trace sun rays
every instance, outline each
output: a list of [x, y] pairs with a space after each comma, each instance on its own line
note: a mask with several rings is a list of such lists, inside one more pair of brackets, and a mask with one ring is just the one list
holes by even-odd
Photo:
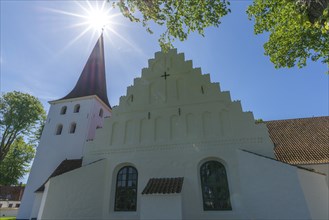
[[71, 11], [67, 10], [61, 10], [50, 8], [46, 8], [51, 12], [59, 15], [68, 17], [70, 21], [74, 18], [74, 22], [68, 22], [67, 26], [62, 28], [67, 29], [81, 29], [80, 33], [69, 42], [62, 50], [65, 50], [85, 35], [91, 33], [91, 39], [103, 32], [105, 36], [109, 37], [111, 33], [123, 40], [128, 41], [114, 29], [121, 24], [114, 19], [122, 14], [119, 12], [113, 12], [115, 11], [111, 5], [111, 4], [104, 0], [102, 1], [74, 1], [75, 5], [76, 5], [75, 9]]

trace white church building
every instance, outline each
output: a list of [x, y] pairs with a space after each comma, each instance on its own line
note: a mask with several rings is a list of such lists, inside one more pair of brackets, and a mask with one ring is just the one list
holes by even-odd
[[329, 219], [328, 209], [329, 116], [305, 119], [296, 119], [256, 123], [252, 112], [243, 112], [240, 102], [230, 100], [230, 93], [221, 91], [218, 83], [211, 83], [209, 75], [202, 74], [200, 68], [193, 68], [192, 61], [185, 61], [184, 55], [174, 50], [167, 52], [157, 52], [154, 58], [149, 60], [148, 67], [143, 69], [140, 78], [134, 79], [133, 85], [127, 88], [127, 94], [121, 97], [119, 105], [112, 109], [108, 101], [105, 74], [103, 38], [101, 34], [73, 90], [67, 95], [59, 100], [51, 101], [48, 116], [24, 194], [17, 219], [72, 220], [148, 219], [152, 220], [209, 219]]

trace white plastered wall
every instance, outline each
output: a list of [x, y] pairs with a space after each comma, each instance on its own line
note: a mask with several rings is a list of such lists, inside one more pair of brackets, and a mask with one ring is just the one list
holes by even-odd
[[102, 203], [104, 195], [104, 191], [107, 166], [107, 160], [102, 160], [81, 168], [72, 171], [50, 179], [49, 184], [49, 188], [47, 197], [45, 201], [43, 211], [40, 217], [44, 220], [51, 219], [86, 219], [90, 220], [95, 219], [95, 220], [102, 219], [102, 213], [103, 205]]
[[311, 169], [317, 172], [319, 172], [326, 175], [326, 180], [328, 188], [329, 188], [329, 164], [327, 163], [325, 164], [313, 164], [301, 165], [297, 165], [303, 167], [304, 167], [308, 169]]
[[[154, 205], [161, 197], [151, 197], [144, 203], [141, 193], [150, 178], [177, 177], [185, 177], [181, 197], [182, 203], [178, 218], [187, 219], [264, 219], [283, 218], [306, 219], [311, 217], [304, 192], [299, 182], [297, 168], [239, 150], [244, 149], [273, 158], [273, 144], [268, 135], [265, 125], [255, 123], [251, 112], [243, 112], [239, 102], [232, 102], [228, 92], [221, 92], [218, 83], [211, 83], [209, 75], [202, 75], [200, 68], [192, 68], [192, 61], [184, 61], [184, 55], [172, 50], [167, 54], [156, 53], [155, 59], [149, 60], [149, 67], [142, 70], [142, 77], [134, 80], [134, 85], [127, 88], [127, 95], [120, 98], [120, 105], [113, 109], [112, 116], [104, 121], [103, 129], [97, 129], [95, 139], [87, 143], [83, 161], [84, 167], [70, 173], [57, 177], [60, 186], [55, 185], [52, 194], [56, 196], [53, 202], [57, 202], [57, 211], [66, 204], [73, 209], [63, 208], [73, 220], [82, 218], [79, 209], [83, 212], [88, 200], [88, 210], [94, 210], [96, 216], [102, 219], [139, 219], [148, 218], [144, 210], [154, 209]], [[232, 211], [203, 211], [199, 172], [201, 164], [209, 159], [221, 162], [226, 167], [232, 206]], [[114, 207], [116, 176], [119, 169], [126, 165], [134, 166], [138, 172], [137, 212], [115, 212]], [[91, 178], [96, 178], [99, 184], [103, 184], [92, 192], [85, 193], [84, 187], [76, 183], [86, 181], [88, 186]], [[58, 202], [67, 192], [71, 196], [65, 204]], [[57, 214], [53, 211], [48, 213], [48, 218], [53, 218]], [[101, 168], [100, 162], [93, 163], [101, 159], [106, 159]], [[61, 193], [60, 185], [65, 185], [66, 189]], [[98, 169], [104, 176], [95, 176]], [[75, 206], [70, 206], [71, 200]]]
[[[127, 88], [127, 95], [121, 97], [119, 106], [113, 109], [112, 117], [104, 121], [104, 129], [99, 130], [96, 134], [95, 140], [87, 145], [84, 160], [85, 164], [101, 158], [111, 151], [147, 150], [155, 146], [162, 147], [181, 145], [231, 145], [234, 149], [242, 146], [246, 149], [252, 150], [270, 157], [274, 157], [273, 150], [273, 145], [268, 135], [266, 126], [262, 124], [255, 124], [252, 112], [243, 112], [239, 101], [232, 102], [228, 92], [221, 92], [218, 83], [211, 83], [209, 74], [201, 75], [201, 68], [192, 68], [192, 61], [184, 61], [184, 54], [177, 54], [176, 50], [171, 50], [166, 54], [159, 52], [155, 54], [155, 59], [149, 60], [149, 67], [142, 70], [142, 77], [134, 79], [134, 85]], [[165, 79], [164, 74], [170, 74]]]
[[39, 192], [35, 193], [35, 198], [33, 202], [33, 206], [32, 211], [30, 217], [31, 218], [36, 218], [38, 216], [39, 208], [40, 207], [43, 195], [43, 192]]
[[164, 220], [162, 219], [171, 220], [181, 220], [182, 218], [182, 201], [181, 194], [154, 194], [150, 195], [142, 195], [141, 198], [141, 204], [140, 213], [141, 219], [150, 220]]
[[[42, 185], [43, 185], [59, 164], [66, 159], [79, 159], [83, 157], [84, 153], [85, 142], [94, 138], [96, 128], [103, 126], [104, 117], [108, 117], [111, 113], [109, 108], [96, 96], [89, 96], [85, 97], [50, 102], [51, 106], [49, 110], [46, 122], [34, 160], [23, 197], [22, 202], [18, 215], [18, 219], [27, 219], [35, 216], [31, 216], [33, 208], [34, 210], [33, 215], [37, 213], [36, 207], [33, 207], [35, 196], [35, 191]], [[56, 135], [57, 126], [61, 124], [63, 125], [62, 133], [60, 135]], [[74, 133], [70, 133], [70, 127], [72, 123], [76, 123], [76, 128]], [[74, 114], [74, 108], [78, 103], [80, 106], [80, 111]], [[99, 117], [99, 112], [100, 108], [104, 109], [103, 117]], [[61, 114], [61, 110], [65, 105], [67, 108], [65, 114]]]
[[326, 187], [325, 176], [317, 173], [301, 169], [297, 167], [247, 152], [242, 151], [238, 151], [241, 191], [244, 204], [249, 211], [249, 215], [251, 219], [328, 219], [328, 188]]
[[[246, 211], [241, 203], [238, 170], [235, 150], [241, 148], [253, 150], [274, 158], [273, 145], [268, 136], [266, 127], [261, 124], [255, 125], [252, 113], [243, 111], [239, 102], [232, 102], [228, 92], [221, 92], [218, 83], [211, 83], [209, 75], [201, 75], [201, 68], [192, 68], [192, 61], [184, 61], [184, 54], [177, 54], [175, 50], [170, 50], [168, 54], [156, 53], [154, 59], [149, 60], [149, 67], [142, 70], [142, 77], [134, 80], [134, 85], [127, 88], [127, 95], [120, 98], [120, 104], [113, 109], [112, 116], [104, 121], [104, 128], [98, 130], [94, 141], [87, 143], [83, 164], [88, 164], [98, 159], [107, 158], [109, 162], [109, 172], [110, 196], [109, 203], [105, 200], [105, 206], [104, 219], [137, 218], [141, 217], [141, 206], [145, 209], [145, 204], [141, 205], [140, 194], [150, 178], [161, 177], [184, 177], [182, 204], [182, 217], [186, 219], [216, 219], [220, 218], [231, 219], [244, 218]], [[201, 161], [218, 160], [224, 164], [228, 173], [233, 210], [208, 212], [203, 211], [201, 190], [199, 180], [199, 169]], [[114, 212], [114, 189], [117, 167], [127, 163], [133, 164], [139, 172], [138, 187], [138, 205], [136, 214]], [[169, 74], [165, 80], [164, 76]]]
[[310, 213], [312, 219], [321, 220], [325, 220], [329, 219], [329, 191], [326, 185], [327, 181], [326, 175], [317, 173], [302, 169], [298, 169], [298, 175], [302, 190], [308, 206]]

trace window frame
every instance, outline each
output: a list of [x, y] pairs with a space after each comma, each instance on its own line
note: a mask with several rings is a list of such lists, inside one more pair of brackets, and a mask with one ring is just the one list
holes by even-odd
[[76, 122], [72, 122], [70, 125], [69, 133], [72, 134], [74, 134], [76, 131], [77, 123]]
[[99, 111], [99, 117], [101, 117], [102, 119], [104, 112], [105, 111], [101, 108]]
[[80, 111], [80, 106], [81, 108], [80, 104], [76, 104], [74, 107], [73, 113], [79, 113]]
[[62, 106], [60, 113], [60, 115], [65, 115], [67, 111], [67, 106]]
[[[199, 167], [199, 177], [202, 197], [202, 201], [203, 211], [232, 211], [232, 206], [230, 190], [227, 173], [225, 165], [221, 162], [217, 160], [211, 160], [203, 161]], [[212, 176], [208, 175], [208, 184], [205, 180], [205, 172], [209, 172], [210, 168], [206, 169], [206, 165], [214, 167], [212, 171], [217, 176]], [[208, 198], [212, 196], [207, 194], [204, 190], [208, 188], [208, 191], [215, 191], [213, 198]], [[224, 193], [220, 188], [224, 188]], [[207, 204], [210, 200], [210, 204], [208, 206]], [[214, 207], [211, 207], [211, 202]], [[215, 178], [215, 180], [212, 179]]]
[[63, 124], [59, 124], [56, 126], [56, 130], [55, 135], [61, 135], [63, 131]]
[[[114, 209], [115, 212], [136, 212], [137, 210], [137, 202], [138, 180], [138, 172], [136, 168], [130, 165], [128, 165], [119, 169], [116, 176], [115, 188]], [[128, 201], [129, 203], [129, 199], [133, 199], [134, 200], [133, 207], [131, 208], [127, 207], [129, 206]], [[125, 199], [123, 200], [125, 201], [120, 201], [121, 203], [125, 203], [122, 207], [118, 207], [120, 206], [119, 202], [120, 197]], [[131, 198], [128, 198], [127, 197], [131, 191], [135, 191]], [[119, 182], [120, 180], [120, 185], [122, 184], [124, 188], [123, 190], [119, 191]], [[132, 181], [130, 186], [129, 187], [129, 183], [130, 179]], [[133, 172], [130, 173], [130, 168]], [[135, 182], [135, 184], [132, 183]], [[133, 178], [128, 178], [131, 177]]]

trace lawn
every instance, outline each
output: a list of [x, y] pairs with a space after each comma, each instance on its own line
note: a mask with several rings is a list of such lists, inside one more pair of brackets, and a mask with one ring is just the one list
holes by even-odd
[[16, 218], [14, 217], [0, 217], [0, 220], [16, 220]]

